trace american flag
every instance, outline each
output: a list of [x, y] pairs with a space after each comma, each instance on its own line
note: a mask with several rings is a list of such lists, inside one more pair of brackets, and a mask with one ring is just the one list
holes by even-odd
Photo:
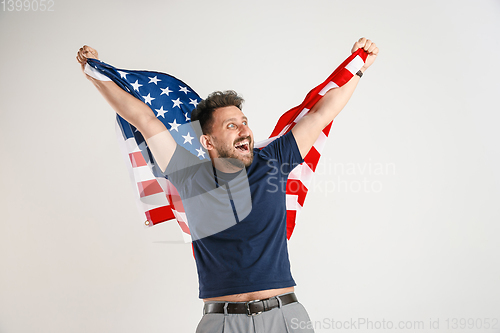
[[[118, 69], [96, 59], [88, 59], [86, 73], [102, 80], [112, 80], [126, 91], [147, 104], [170, 132], [178, 144], [182, 146], [201, 159], [208, 158], [208, 153], [201, 147], [194, 130], [190, 125], [191, 112], [202, 99], [186, 84], [170, 75], [158, 72]], [[140, 132], [118, 115], [116, 125], [118, 139], [123, 153], [126, 158], [130, 176], [136, 190], [138, 208], [145, 217], [144, 225], [148, 227], [174, 219], [178, 222], [185, 241], [191, 242], [187, 218], [178, 192], [168, 179], [163, 176], [155, 164], [151, 154]], [[321, 98], [328, 90], [339, 87], [348, 82], [363, 65], [368, 54], [362, 49], [358, 49], [345, 60], [325, 81], [310, 91], [302, 103], [283, 114], [279, 119], [269, 139], [256, 143], [255, 148], [262, 148], [277, 138], [287, 133]], [[322, 132], [302, 163], [289, 174], [286, 189], [287, 225], [287, 238], [290, 238], [294, 229], [296, 220], [303, 206], [310, 182], [318, 163], [332, 124], [331, 122]]]

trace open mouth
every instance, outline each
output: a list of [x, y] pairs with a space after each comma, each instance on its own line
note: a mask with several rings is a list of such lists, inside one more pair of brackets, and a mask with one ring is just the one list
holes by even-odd
[[249, 152], [249, 141], [247, 140], [245, 140], [238, 143], [234, 146], [236, 149], [237, 150], [244, 153], [247, 152]]

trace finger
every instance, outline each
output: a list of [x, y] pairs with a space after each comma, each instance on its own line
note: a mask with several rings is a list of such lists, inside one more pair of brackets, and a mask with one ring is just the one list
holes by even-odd
[[86, 46], [84, 46], [83, 50], [83, 54], [88, 58], [93, 58], [98, 59], [98, 54], [96, 50], [90, 47]]
[[364, 46], [363, 47], [364, 50], [367, 51], [368, 51], [370, 47], [373, 43], [371, 40], [367, 39], [365, 42]]
[[362, 47], [362, 44], [358, 41], [356, 42], [355, 42], [351, 50], [351, 53], [353, 53], [358, 50], [358, 49]]
[[351, 50], [351, 54], [352, 53], [356, 52], [359, 48], [358, 42], [355, 42]]
[[374, 44], [372, 44], [372, 45], [367, 51], [368, 54], [371, 55], [377, 55], [379, 51], [378, 47]]
[[365, 45], [365, 48], [364, 49], [368, 52], [369, 52], [375, 48], [376, 46], [376, 44], [370, 40], [369, 39]]
[[81, 64], [85, 64], [87, 61], [87, 57], [83, 56], [84, 55], [79, 55], [79, 61]]
[[97, 55], [97, 51], [91, 47], [86, 45], [83, 46], [84, 51], [88, 52], [95, 55], [96, 53]]
[[354, 52], [358, 49], [360, 48], [364, 48], [367, 40], [367, 39], [363, 37], [361, 38], [357, 41], [353, 47], [352, 52]]
[[78, 61], [81, 66], [82, 70], [84, 70], [85, 66], [86, 63], [84, 62], [82, 62], [77, 58]]
[[85, 62], [86, 60], [86, 58], [82, 55], [79, 53], [77, 56], [78, 61], [81, 63]]
[[372, 43], [372, 44], [367, 51], [367, 52], [372, 54], [376, 54], [375, 51], [376, 49], [378, 54], [378, 48], [375, 43]]

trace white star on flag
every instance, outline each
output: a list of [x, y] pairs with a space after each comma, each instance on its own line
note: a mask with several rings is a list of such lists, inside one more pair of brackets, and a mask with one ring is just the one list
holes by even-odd
[[170, 131], [174, 130], [178, 132], [178, 127], [181, 125], [176, 123], [176, 119], [174, 119], [174, 122], [170, 123], [167, 124], [171, 125]]
[[195, 109], [199, 103], [198, 104], [197, 99], [194, 99], [194, 100], [190, 98], [190, 100], [189, 104], [190, 104], [194, 105]]
[[145, 103], [147, 103], [151, 105], [151, 101], [155, 99], [156, 98], [151, 97], [149, 92], [147, 96], [141, 96], [145, 99]]
[[147, 83], [155, 83], [157, 86], [157, 82], [162, 81], [156, 77], [158, 76], [153, 76], [155, 77], [148, 77], [150, 81]]
[[154, 110], [158, 112], [157, 117], [162, 116], [164, 118], [165, 118], [164, 115], [167, 111], [168, 113], [168, 110], [163, 110], [163, 106], [162, 105], [160, 109], [156, 109]]
[[189, 117], [187, 113], [184, 114], [184, 115], [186, 119], [186, 122], [190, 121], [191, 118]]
[[168, 87], [164, 88], [160, 88], [162, 91], [163, 92], [159, 95], [167, 94], [165, 95], [169, 96], [169, 93], [174, 91], [168, 89], [170, 88]]
[[121, 77], [122, 78], [126, 79], [126, 76], [128, 73], [121, 71], [117, 70], [118, 74], [119, 73]]
[[179, 107], [180, 109], [180, 105], [183, 104], [180, 100], [180, 98], [176, 99], [178, 100], [172, 100], [172, 101], [174, 104], [172, 108]]
[[139, 91], [139, 87], [143, 86], [143, 85], [138, 83], [138, 81], [137, 79], [135, 83], [131, 83], [132, 87], [133, 85], [134, 90]]
[[201, 148], [195, 150], [198, 152], [198, 153], [197, 157], [202, 156], [204, 159], [205, 157], [205, 151], [204, 153], [203, 148], [199, 147]]
[[191, 142], [194, 138], [195, 137], [191, 137], [189, 131], [188, 134], [184, 136], [185, 135], [181, 136], [184, 138], [184, 143], [189, 142], [191, 144], [193, 143]]
[[181, 91], [185, 93], [186, 95], [189, 91], [187, 88], [187, 87], [178, 86], [180, 87], [180, 90], [178, 91]]

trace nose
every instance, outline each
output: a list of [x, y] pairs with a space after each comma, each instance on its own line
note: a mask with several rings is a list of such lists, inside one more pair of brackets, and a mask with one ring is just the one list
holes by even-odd
[[239, 133], [238, 133], [240, 137], [246, 137], [251, 136], [252, 131], [250, 129], [248, 126], [248, 125], [241, 124], [239, 128]]

